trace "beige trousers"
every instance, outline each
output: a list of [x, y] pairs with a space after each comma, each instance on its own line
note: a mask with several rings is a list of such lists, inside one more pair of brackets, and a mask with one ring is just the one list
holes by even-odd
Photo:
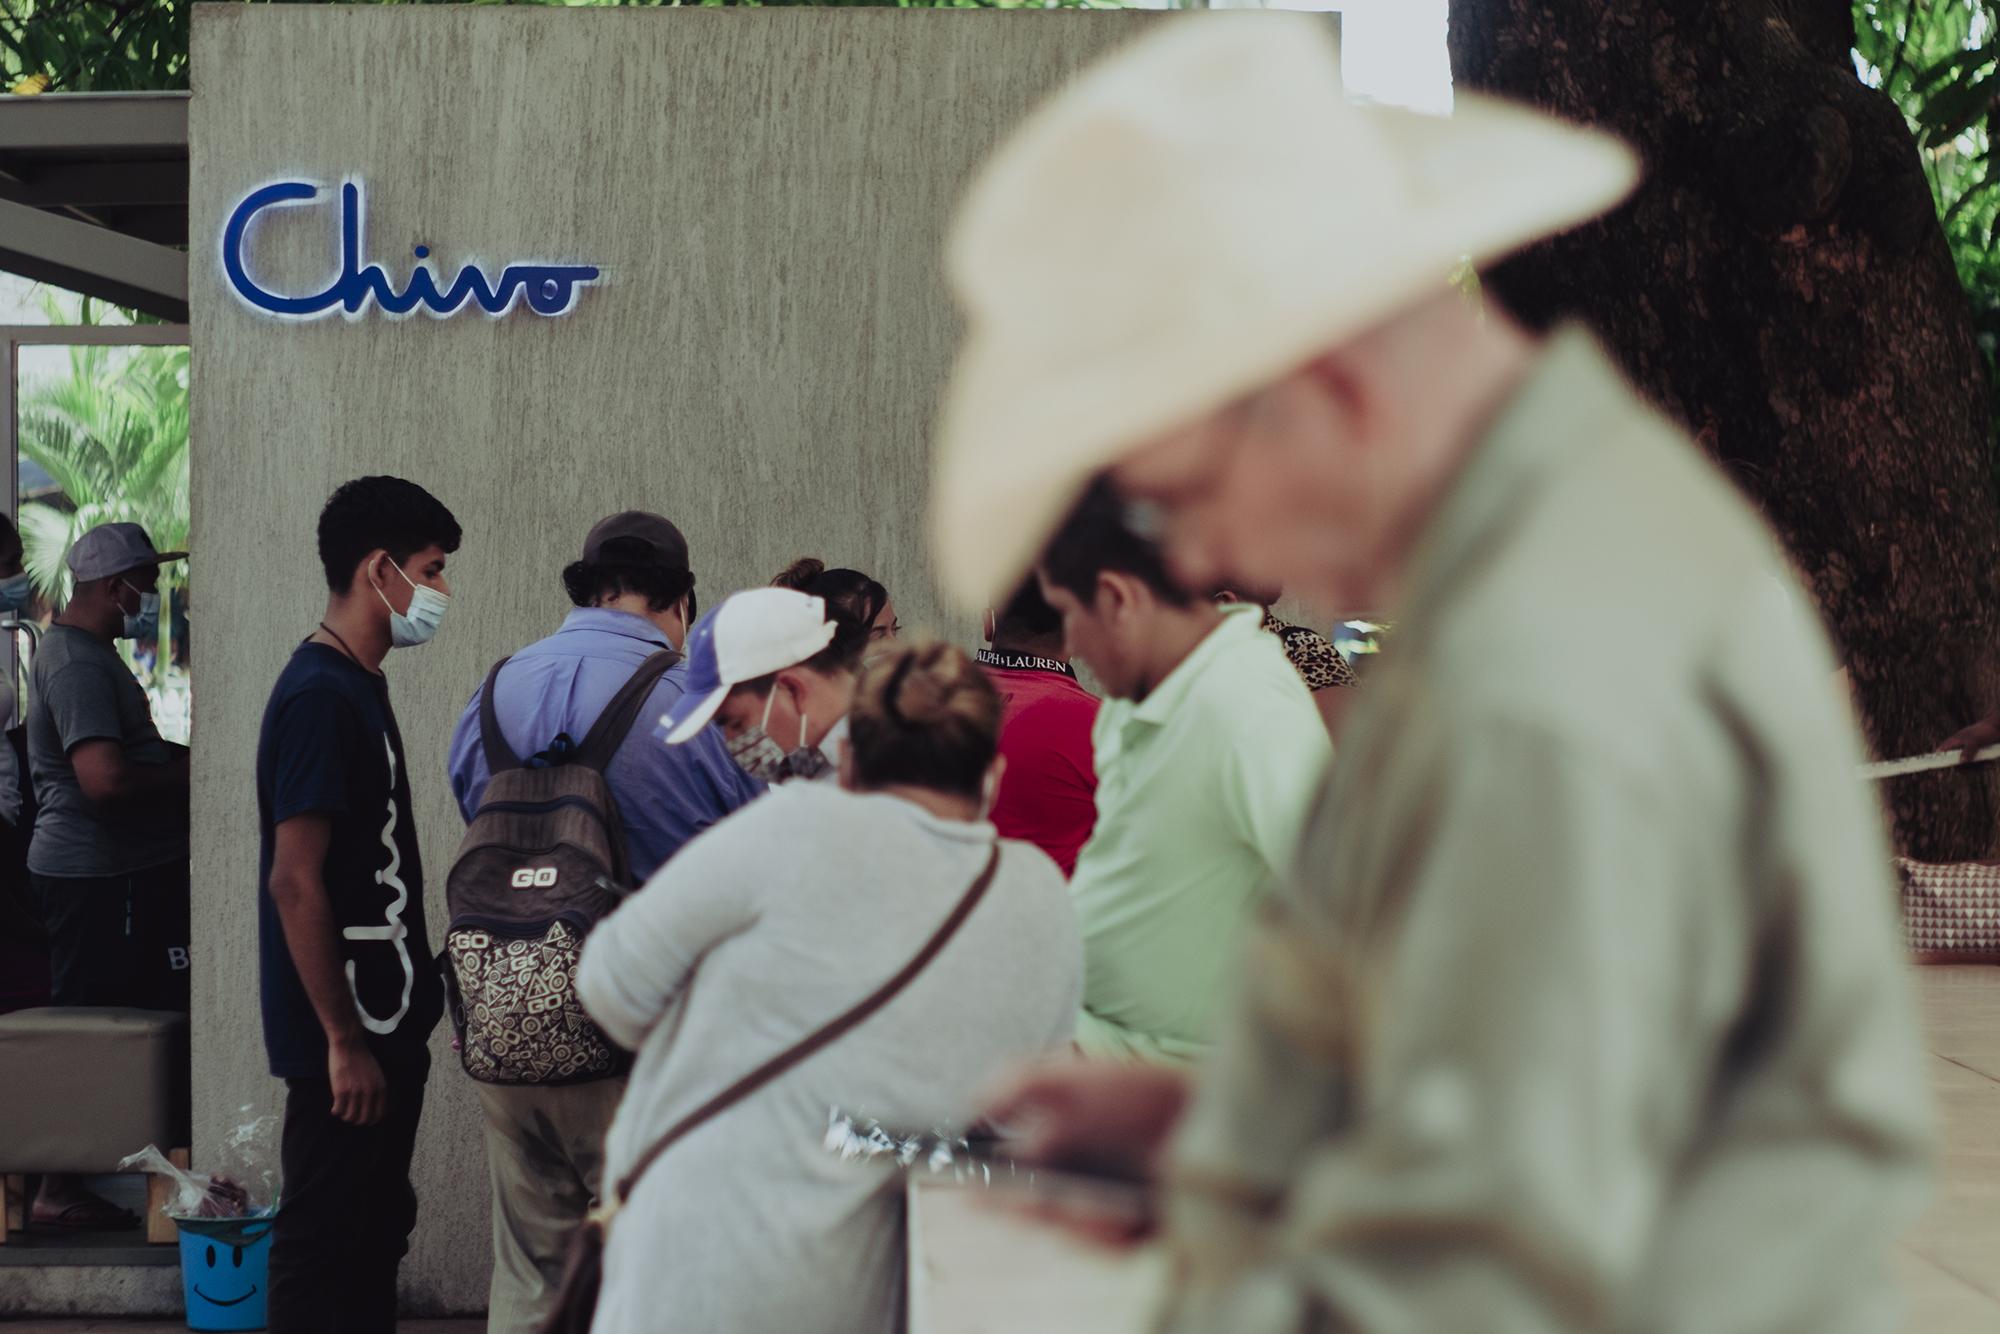
[[533, 1334], [551, 1309], [558, 1292], [571, 1233], [600, 1189], [605, 1137], [627, 1082], [621, 1078], [557, 1087], [475, 1085], [484, 1107], [493, 1205], [494, 1265], [489, 1294], [488, 1334]]

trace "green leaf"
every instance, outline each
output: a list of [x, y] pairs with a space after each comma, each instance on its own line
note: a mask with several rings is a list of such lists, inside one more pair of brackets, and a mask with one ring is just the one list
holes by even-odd
[[1909, 85], [1908, 92], [1913, 95], [1921, 95], [1956, 79], [1963, 71], [1991, 61], [1997, 53], [1992, 45], [1973, 51], [1954, 52], [1915, 72]]
[[1988, 73], [1975, 80], [1950, 86], [1925, 104], [1917, 116], [1925, 131], [1925, 143], [1935, 145], [1951, 142], [1984, 117], [2000, 81], [1993, 73]]

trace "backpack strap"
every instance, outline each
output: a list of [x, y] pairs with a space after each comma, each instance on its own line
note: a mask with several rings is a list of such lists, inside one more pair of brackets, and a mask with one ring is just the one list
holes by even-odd
[[511, 659], [511, 655], [497, 661], [490, 670], [481, 691], [480, 720], [482, 742], [489, 774], [520, 768], [521, 762], [504, 738], [499, 725], [494, 701], [498, 677], [501, 670]]
[[681, 659], [681, 654], [669, 648], [652, 654], [612, 698], [577, 748], [571, 761], [601, 771], [608, 765], [637, 721], [638, 716], [661, 676]]

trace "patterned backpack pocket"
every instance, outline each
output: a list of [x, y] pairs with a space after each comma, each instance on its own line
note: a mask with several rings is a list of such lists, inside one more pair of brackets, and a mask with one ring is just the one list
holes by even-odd
[[453, 995], [452, 1009], [465, 1069], [475, 1080], [500, 1085], [554, 1085], [602, 1079], [623, 1072], [628, 1060], [589, 1019], [576, 993], [575, 982], [585, 931], [565, 917], [540, 923], [453, 921], [446, 938], [446, 968]]

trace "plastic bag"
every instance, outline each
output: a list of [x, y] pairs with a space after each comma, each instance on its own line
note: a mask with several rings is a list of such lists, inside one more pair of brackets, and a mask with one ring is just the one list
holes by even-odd
[[118, 1166], [121, 1172], [137, 1171], [167, 1178], [172, 1182], [172, 1190], [162, 1212], [170, 1216], [232, 1216], [247, 1212], [247, 1199], [236, 1203], [240, 1188], [216, 1178], [203, 1179], [175, 1165], [156, 1146], [148, 1144], [144, 1149], [121, 1160]]
[[877, 1120], [857, 1118], [834, 1107], [829, 1109], [829, 1123], [822, 1147], [844, 1161], [890, 1161], [905, 1172], [925, 1172], [964, 1183], [992, 1184], [995, 1167], [1011, 1178], [1018, 1169], [1010, 1157], [993, 1152], [1002, 1142], [982, 1128], [969, 1131], [943, 1127], [929, 1130], [890, 1129]]
[[247, 1118], [224, 1137], [216, 1155], [218, 1171], [206, 1174], [181, 1169], [152, 1144], [120, 1161], [120, 1172], [142, 1172], [167, 1178], [173, 1185], [162, 1213], [177, 1218], [239, 1219], [265, 1216], [274, 1211], [279, 1191], [276, 1142], [278, 1119], [274, 1116], [251, 1117], [248, 1105], [241, 1110]]
[[281, 1118], [273, 1114], [256, 1115], [254, 1106], [246, 1105], [239, 1110], [240, 1121], [218, 1144], [209, 1166], [216, 1175], [242, 1185], [247, 1192], [252, 1214], [276, 1206], [280, 1195], [280, 1156], [278, 1147], [281, 1129]]

